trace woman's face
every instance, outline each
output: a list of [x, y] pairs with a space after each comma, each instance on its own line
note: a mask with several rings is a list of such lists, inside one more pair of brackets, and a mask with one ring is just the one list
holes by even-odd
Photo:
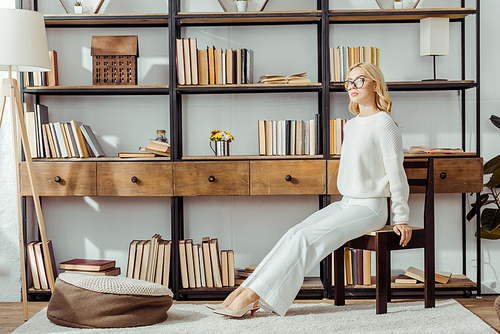
[[348, 77], [346, 81], [346, 91], [347, 89], [351, 101], [357, 103], [361, 106], [372, 106], [375, 102], [375, 82], [371, 80], [365, 70], [360, 67], [356, 67], [350, 71]]

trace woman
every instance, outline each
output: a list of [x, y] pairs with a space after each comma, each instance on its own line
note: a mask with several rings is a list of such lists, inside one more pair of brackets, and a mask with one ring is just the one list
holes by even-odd
[[409, 217], [408, 197], [409, 189], [403, 165], [403, 152], [401, 135], [397, 126], [390, 116], [392, 102], [387, 92], [387, 86], [379, 68], [369, 63], [357, 63], [350, 68], [345, 86], [350, 98], [349, 110], [357, 116], [347, 122], [344, 128], [344, 137], [338, 175], [337, 186], [343, 197], [341, 201], [333, 203], [311, 215], [286, 233], [245, 282], [228, 296], [223, 303], [213, 308], [215, 313], [239, 318], [249, 311], [255, 312], [254, 304], [258, 301], [263, 309], [285, 315], [302, 285], [304, 276], [311, 270], [325, 257], [348, 241], [384, 226], [387, 219], [387, 197], [391, 197], [391, 210], [393, 215], [394, 231], [401, 237], [400, 243], [404, 248], [411, 238], [411, 229], [407, 224]]

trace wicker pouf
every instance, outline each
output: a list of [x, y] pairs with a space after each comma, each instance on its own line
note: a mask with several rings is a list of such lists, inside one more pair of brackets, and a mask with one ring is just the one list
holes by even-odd
[[47, 311], [47, 316], [50, 321], [58, 325], [82, 328], [99, 328], [130, 327], [150, 325], [161, 322], [167, 319], [167, 310], [171, 307], [173, 294], [167, 287], [159, 284], [123, 277], [111, 277], [71, 273], [61, 273], [56, 281], [53, 293]]

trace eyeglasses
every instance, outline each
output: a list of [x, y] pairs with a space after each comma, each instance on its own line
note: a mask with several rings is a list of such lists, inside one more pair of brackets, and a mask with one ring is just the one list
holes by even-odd
[[358, 77], [353, 80], [349, 80], [345, 81], [345, 87], [346, 91], [349, 91], [354, 88], [359, 89], [361, 89], [364, 85], [365, 81], [370, 81], [369, 79], [365, 79], [367, 78], [360, 76], [362, 77]]

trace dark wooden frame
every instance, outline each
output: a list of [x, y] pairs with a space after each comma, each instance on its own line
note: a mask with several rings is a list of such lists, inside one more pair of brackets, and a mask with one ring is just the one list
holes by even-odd
[[[387, 313], [387, 303], [391, 301], [391, 272], [390, 268], [391, 258], [391, 251], [420, 248], [424, 248], [425, 276], [424, 295], [426, 308], [435, 307], [435, 252], [434, 229], [434, 162], [432, 157], [424, 160], [405, 161], [404, 166], [408, 175], [408, 182], [410, 186], [425, 186], [424, 217], [424, 228], [417, 228], [412, 231], [412, 238], [405, 248], [399, 245], [400, 237], [389, 229], [374, 232], [349, 241], [345, 246], [356, 249], [375, 251], [376, 255], [376, 314], [382, 314]], [[344, 246], [334, 251], [334, 293], [335, 305], [345, 305], [344, 262]], [[422, 178], [414, 174], [412, 169], [420, 170], [426, 168], [426, 177]]]

